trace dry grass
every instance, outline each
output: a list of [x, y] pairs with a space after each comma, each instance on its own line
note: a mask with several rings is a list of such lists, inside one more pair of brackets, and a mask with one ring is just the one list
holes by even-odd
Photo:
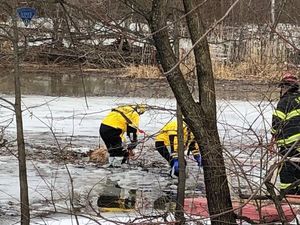
[[235, 80], [244, 79], [248, 80], [267, 81], [275, 81], [280, 79], [284, 66], [285, 65], [271, 64], [265, 64], [267, 65], [261, 64], [248, 62], [244, 62], [232, 64], [216, 63], [217, 62], [213, 63], [213, 68], [214, 74], [216, 79]]
[[[141, 65], [137, 66], [130, 66], [126, 67], [126, 76], [134, 78], [144, 78], [153, 79], [162, 78], [164, 77], [157, 66]], [[180, 66], [181, 70], [186, 78], [190, 78], [194, 77], [193, 73], [194, 67], [194, 65], [187, 65], [181, 64]]]
[[160, 71], [158, 67], [156, 66], [142, 65], [138, 65], [140, 66], [132, 66], [126, 67], [126, 75], [133, 78], [162, 78], [163, 76]]
[[218, 62], [214, 59], [213, 67], [215, 78], [220, 79], [234, 80], [241, 79], [249, 80], [266, 81], [277, 81], [281, 78], [282, 72], [288, 69], [288, 65], [284, 63], [287, 59], [286, 53], [283, 45], [278, 45], [277, 41], [269, 42], [264, 45], [256, 45], [258, 44], [262, 44], [261, 42], [257, 43], [257, 41], [253, 40], [252, 41], [248, 41], [242, 52], [244, 52], [243, 56], [238, 55], [236, 57], [242, 60], [238, 63], [224, 63]]
[[[257, 40], [248, 41], [242, 50], [242, 55], [231, 55], [232, 58], [239, 58], [240, 62], [233, 63], [227, 62], [227, 63], [216, 60], [216, 54], [212, 54], [212, 63], [214, 75], [216, 79], [231, 80], [239, 80], [262, 81], [267, 82], [280, 80], [283, 71], [289, 69], [287, 65], [282, 62], [287, 61], [285, 49], [283, 45], [278, 45], [277, 41], [269, 42], [263, 45], [258, 45]], [[133, 66], [127, 68], [128, 76], [139, 78], [159, 78], [163, 77], [158, 68], [154, 66], [139, 66], [137, 67]], [[180, 68], [186, 79], [191, 79], [195, 78], [194, 72], [195, 64], [194, 55], [190, 54], [180, 65]], [[229, 58], [231, 54], [236, 54], [235, 53], [227, 53]], [[295, 73], [299, 72], [299, 68]]]
[[[248, 80], [265, 81], [276, 81], [280, 79], [283, 69], [284, 71], [285, 65], [283, 64], [262, 64], [250, 62], [244, 62], [232, 64], [228, 64], [217, 62], [213, 62], [213, 67], [214, 75], [216, 79], [230, 80], [237, 80], [244, 79]], [[151, 79], [164, 78], [157, 66], [131, 66], [126, 68], [126, 76], [134, 78], [144, 78]], [[191, 79], [195, 77], [193, 72], [194, 70], [194, 64], [181, 64], [180, 66], [181, 70], [186, 78]]]

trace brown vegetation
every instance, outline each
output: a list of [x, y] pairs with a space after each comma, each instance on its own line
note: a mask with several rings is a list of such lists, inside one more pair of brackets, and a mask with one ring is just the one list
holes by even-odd
[[[225, 80], [241, 80], [258, 81], [267, 82], [278, 81], [281, 77], [282, 72], [288, 69], [287, 64], [260, 64], [249, 61], [249, 62], [232, 63], [228, 64], [217, 62], [213, 62], [213, 67], [214, 75], [216, 79]], [[145, 66], [141, 65], [139, 66], [129, 66], [125, 68], [125, 72], [126, 76], [137, 78], [158, 79], [163, 77], [163, 75], [157, 66]], [[192, 69], [195, 65], [180, 65], [181, 69], [186, 78], [194, 78], [194, 73]]]
[[103, 147], [99, 147], [99, 148], [92, 150], [90, 150], [87, 154], [89, 157], [89, 161], [96, 163], [99, 163], [101, 165], [107, 164], [109, 155], [107, 150]]

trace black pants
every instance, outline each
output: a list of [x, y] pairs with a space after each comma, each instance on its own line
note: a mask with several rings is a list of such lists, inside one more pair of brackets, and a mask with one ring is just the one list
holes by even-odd
[[155, 146], [156, 150], [160, 153], [160, 155], [164, 158], [170, 163], [171, 159], [172, 159], [168, 150], [166, 146], [163, 141], [157, 141], [155, 142]]
[[115, 128], [102, 124], [101, 124], [99, 132], [100, 132], [100, 135], [106, 146], [111, 157], [118, 156], [125, 156], [126, 150], [125, 152], [122, 146], [122, 140], [120, 136], [123, 130]]
[[[280, 172], [280, 182], [284, 184], [291, 184], [296, 181], [300, 179], [300, 162], [295, 162], [291, 163], [290, 161], [285, 161]], [[281, 192], [292, 195], [300, 195], [300, 184], [297, 184], [299, 185], [287, 191], [285, 190], [287, 189], [281, 189]], [[298, 169], [297, 167], [298, 165]]]

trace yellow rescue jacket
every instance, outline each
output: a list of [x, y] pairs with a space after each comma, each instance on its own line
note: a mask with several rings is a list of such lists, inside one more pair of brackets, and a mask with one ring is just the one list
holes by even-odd
[[[177, 152], [178, 150], [177, 126], [177, 120], [168, 123], [162, 128], [157, 136], [156, 135], [155, 141], [160, 141], [164, 142], [164, 146], [171, 147], [170, 138], [171, 135], [175, 136], [174, 139], [174, 144], [173, 146], [174, 152], [170, 152], [172, 158], [177, 158], [178, 156]], [[195, 141], [195, 138], [192, 132], [188, 132], [187, 126], [184, 122], [183, 127], [183, 139], [185, 148], [189, 147], [189, 149], [194, 157], [200, 154], [198, 145]]]
[[135, 107], [129, 106], [121, 106], [114, 109], [102, 120], [102, 124], [118, 129], [121, 129], [122, 131], [121, 137], [123, 137], [124, 132], [128, 131], [127, 130], [127, 125], [136, 129], [138, 129], [140, 120], [140, 116], [134, 108]]
[[[177, 129], [177, 120], [167, 123], [164, 127], [163, 127], [157, 136], [156, 135], [155, 141], [163, 141], [166, 146], [170, 146], [171, 145], [170, 140], [170, 136], [174, 135], [175, 136], [174, 141], [174, 151], [176, 151], [177, 153], [178, 148]], [[186, 124], [184, 124], [183, 129], [183, 133], [184, 143], [186, 143], [188, 138], [188, 132]]]

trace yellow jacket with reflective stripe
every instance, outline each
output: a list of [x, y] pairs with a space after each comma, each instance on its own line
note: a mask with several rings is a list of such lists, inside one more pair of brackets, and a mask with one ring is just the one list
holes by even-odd
[[[140, 118], [139, 114], [135, 111], [133, 107], [129, 106], [121, 106], [114, 109], [119, 110], [117, 111], [113, 111], [113, 110], [102, 120], [102, 124], [113, 127], [114, 128], [118, 128], [122, 130], [122, 135], [127, 129], [127, 125], [128, 125], [136, 129], [138, 129], [140, 120]], [[132, 122], [129, 124], [126, 119], [120, 112], [121, 112]]]
[[189, 147], [190, 148], [189, 144], [190, 145], [194, 140], [195, 145], [194, 146], [192, 150], [191, 148], [192, 155], [194, 156], [200, 154], [199, 150], [199, 146], [197, 142], [195, 141], [195, 137], [191, 131], [190, 133], [190, 137], [188, 138], [188, 142], [187, 144]]
[[[166, 146], [170, 146], [170, 136], [175, 135], [174, 144], [174, 150], [177, 151], [178, 147], [177, 130], [177, 120], [167, 123], [164, 127], [163, 127], [157, 136], [156, 135], [155, 141], [163, 141]], [[187, 128], [185, 124], [184, 123], [183, 135], [184, 139], [184, 143], [186, 143], [188, 136]]]

